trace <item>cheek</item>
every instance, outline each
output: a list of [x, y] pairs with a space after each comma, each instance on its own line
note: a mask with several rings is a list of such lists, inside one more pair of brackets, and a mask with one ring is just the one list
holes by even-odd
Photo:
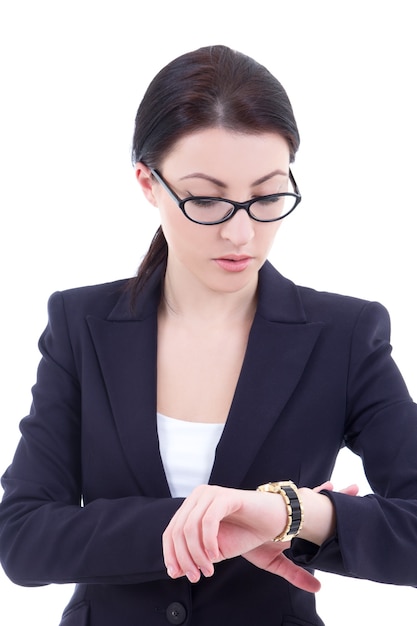
[[269, 224], [262, 224], [261, 227], [262, 230], [258, 231], [258, 241], [264, 246], [269, 250], [272, 246], [274, 242], [277, 233], [281, 225], [281, 221], [275, 223]]
[[207, 242], [208, 238], [208, 234], [205, 228], [188, 220], [178, 207], [164, 207], [160, 209], [161, 226], [170, 249], [180, 256], [188, 251], [197, 251], [203, 248]]
[[158, 203], [159, 212], [161, 224], [164, 233], [167, 241], [172, 238], [176, 236], [176, 233], [180, 233], [187, 226], [182, 223], [185, 219], [181, 212], [180, 208], [173, 206], [173, 207]]

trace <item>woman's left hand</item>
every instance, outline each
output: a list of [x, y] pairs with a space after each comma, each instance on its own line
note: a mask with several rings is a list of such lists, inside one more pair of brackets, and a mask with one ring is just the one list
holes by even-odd
[[[320, 586], [319, 582], [310, 574], [290, 561], [281, 552], [289, 547], [288, 543], [274, 543], [269, 541], [286, 527], [287, 519], [286, 507], [282, 498], [276, 498], [266, 493], [226, 488], [215, 486], [203, 485], [196, 488], [184, 502], [172, 519], [163, 536], [163, 551], [168, 574], [174, 578], [186, 575], [191, 582], [198, 582], [201, 573], [205, 576], [211, 576], [214, 571], [213, 564], [242, 554], [250, 561], [250, 553], [257, 549], [256, 560], [259, 567], [260, 559], [265, 565], [264, 569], [268, 569], [267, 562], [274, 567], [270, 570], [307, 591], [317, 591]], [[266, 545], [259, 552], [259, 546]]]
[[[276, 543], [269, 541], [242, 556], [254, 565], [271, 573], [282, 576], [294, 585], [311, 592], [317, 592], [320, 588], [320, 584], [318, 580], [303, 569], [297, 566], [286, 558], [282, 551], [290, 547], [290, 543]], [[319, 494], [323, 490], [334, 491], [333, 485], [329, 480], [311, 490], [300, 489], [304, 497], [308, 494]], [[359, 490], [357, 484], [352, 484], [338, 491], [350, 496], [357, 496]], [[325, 534], [330, 534], [334, 531], [331, 517], [328, 519], [329, 527]], [[322, 530], [324, 525], [320, 519], [317, 523]], [[323, 500], [329, 504], [330, 500]]]

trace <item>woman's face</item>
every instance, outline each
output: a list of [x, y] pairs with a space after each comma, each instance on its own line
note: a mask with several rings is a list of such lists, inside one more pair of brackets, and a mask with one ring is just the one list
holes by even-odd
[[[167, 275], [189, 282], [190, 286], [197, 280], [199, 284], [216, 292], [235, 292], [245, 289], [256, 289], [258, 272], [267, 257], [281, 222], [259, 223], [250, 218], [246, 211], [240, 210], [228, 221], [215, 225], [199, 225], [188, 220], [166, 191], [150, 174], [146, 167], [137, 164], [137, 176], [148, 199], [159, 208], [162, 228], [168, 244], [168, 258]], [[180, 139], [159, 166], [159, 173], [180, 198], [191, 196], [215, 196], [243, 202], [255, 197], [285, 191], [287, 187], [290, 155], [286, 140], [276, 133], [244, 134], [234, 132], [221, 128], [211, 128], [190, 134]]]

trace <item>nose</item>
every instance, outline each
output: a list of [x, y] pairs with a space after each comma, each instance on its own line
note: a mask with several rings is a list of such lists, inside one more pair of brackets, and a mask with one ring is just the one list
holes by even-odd
[[254, 222], [245, 210], [238, 210], [232, 218], [222, 224], [221, 225], [221, 234], [222, 238], [228, 240], [238, 248], [243, 246], [251, 241], [254, 236]]

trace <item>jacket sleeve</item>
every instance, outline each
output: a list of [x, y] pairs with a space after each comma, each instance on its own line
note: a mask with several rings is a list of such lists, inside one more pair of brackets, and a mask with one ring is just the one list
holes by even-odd
[[376, 303], [368, 303], [360, 313], [352, 337], [347, 385], [345, 443], [353, 452], [361, 457], [366, 475], [373, 492], [363, 497], [353, 497], [338, 493], [325, 492], [334, 504], [336, 512], [336, 534], [319, 548], [303, 540], [294, 540], [291, 552], [296, 562], [329, 572], [386, 583], [417, 586], [417, 406], [412, 402], [400, 373], [391, 357], [389, 317], [385, 309]]
[[182, 499], [141, 497], [129, 495], [113, 499], [99, 498], [82, 507], [80, 422], [81, 418], [81, 391], [61, 296], [57, 294], [50, 298], [48, 325], [39, 342], [42, 358], [39, 366], [30, 415], [21, 421], [21, 438], [12, 463], [2, 478], [4, 494], [0, 507], [0, 559], [6, 573], [15, 583], [28, 586], [58, 583], [78, 582], [127, 584], [167, 578], [162, 556], [161, 536], [170, 519], [181, 503]]

